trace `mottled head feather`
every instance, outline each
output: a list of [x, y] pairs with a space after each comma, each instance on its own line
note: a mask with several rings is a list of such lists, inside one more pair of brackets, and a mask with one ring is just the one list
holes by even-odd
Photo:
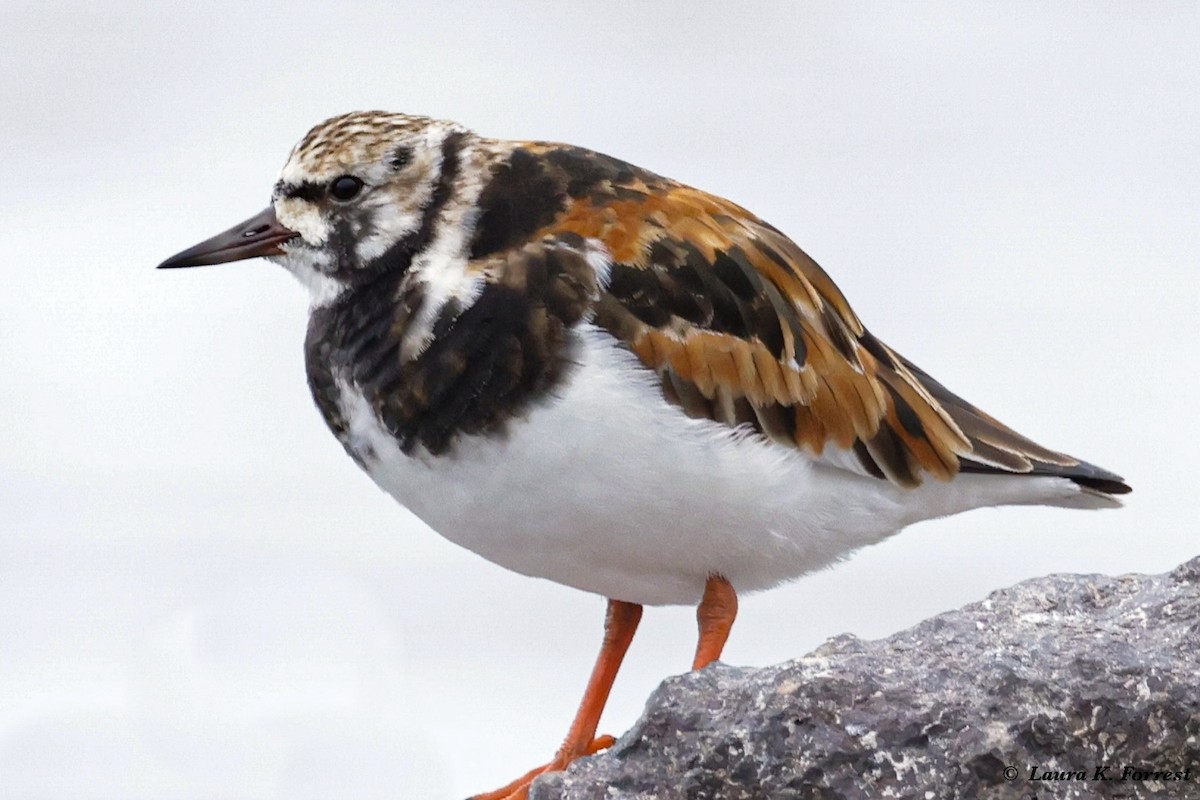
[[385, 162], [397, 144], [409, 139], [428, 140], [427, 134], [462, 128], [455, 123], [420, 116], [381, 111], [359, 111], [332, 117], [314, 126], [293, 149], [281, 178], [287, 180], [289, 176], [306, 178], [323, 176], [332, 177], [359, 165]]
[[[279, 222], [300, 235], [285, 246], [280, 262], [311, 288], [318, 303], [338, 295], [348, 285], [360, 283], [383, 269], [407, 269], [412, 258], [430, 245], [441, 231], [453, 229], [474, 199], [468, 184], [479, 182], [478, 165], [470, 163], [477, 137], [457, 123], [383, 111], [368, 111], [338, 115], [315, 126], [295, 146], [280, 173], [272, 197]], [[335, 199], [330, 190], [331, 184], [346, 175], [360, 181], [361, 190], [350, 199]]]

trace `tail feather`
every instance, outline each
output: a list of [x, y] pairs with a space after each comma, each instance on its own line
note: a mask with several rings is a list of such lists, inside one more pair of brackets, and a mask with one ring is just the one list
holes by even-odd
[[[1031, 469], [1023, 471], [1021, 474], [1067, 478], [1085, 489], [1104, 495], [1120, 495], [1129, 493], [1133, 490], [1120, 476], [1084, 461], [1077, 461], [1073, 466], [1065, 466], [1034, 463]], [[960, 471], [964, 473], [991, 474], [1014, 474], [1009, 470], [1000, 469], [991, 465], [973, 461], [964, 457], [960, 462]]]
[[918, 367], [905, 359], [904, 363], [942, 406], [967, 437], [973, 447], [971, 455], [960, 456], [960, 472], [966, 473], [1008, 475], [1017, 474], [1067, 478], [1082, 488], [1084, 493], [1111, 499], [1113, 495], [1127, 494], [1133, 490], [1121, 476], [1090, 463], [1046, 448], [1021, 435], [952, 392]]

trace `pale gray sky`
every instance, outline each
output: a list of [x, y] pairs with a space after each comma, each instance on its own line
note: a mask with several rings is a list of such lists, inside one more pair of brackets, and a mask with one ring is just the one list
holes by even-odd
[[[345, 457], [310, 404], [300, 359], [307, 298], [284, 272], [261, 261], [171, 274], [152, 270], [160, 259], [260, 210], [291, 144], [319, 119], [351, 109], [382, 108], [457, 119], [488, 135], [564, 140], [602, 150], [738, 201], [788, 233], [833, 275], [870, 328], [949, 386], [1031, 437], [1124, 474], [1136, 488], [1126, 510], [1098, 513], [1034, 509], [983, 511], [918, 526], [832, 570], [745, 600], [725, 660], [760, 665], [798, 656], [838, 632], [876, 638], [1026, 577], [1053, 571], [1162, 571], [1200, 552], [1194, 488], [1200, 240], [1200, 11], [1193, 3], [815, 4], [776, 3], [442, 4], [44, 4], [8, 1], [0, 28], [0, 145], [7, 161], [1, 204], [0, 374], [5, 375], [0, 434], [0, 796], [22, 800], [385, 798], [404, 785], [441, 799], [492, 788], [550, 756], [566, 729], [599, 640], [602, 600], [508, 573], [444, 542], [378, 491]], [[622, 733], [659, 679], [687, 668], [694, 640], [691, 609], [649, 609], [602, 726]]]

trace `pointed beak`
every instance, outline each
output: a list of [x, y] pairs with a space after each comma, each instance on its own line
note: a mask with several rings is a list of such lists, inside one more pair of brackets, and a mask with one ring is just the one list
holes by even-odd
[[230, 262], [258, 257], [284, 254], [281, 244], [299, 235], [282, 225], [276, 217], [273, 206], [268, 206], [264, 211], [228, 230], [174, 255], [158, 265], [158, 269], [184, 268]]

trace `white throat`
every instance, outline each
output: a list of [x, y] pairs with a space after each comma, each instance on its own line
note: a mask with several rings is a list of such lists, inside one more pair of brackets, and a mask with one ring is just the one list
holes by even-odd
[[268, 259], [282, 266], [300, 281], [303, 286], [308, 290], [310, 298], [310, 309], [315, 309], [331, 305], [347, 288], [347, 284], [330, 275], [326, 269], [321, 269], [325, 262], [321, 257], [324, 251], [316, 251], [305, 248], [296, 248], [282, 256], [274, 256]]

